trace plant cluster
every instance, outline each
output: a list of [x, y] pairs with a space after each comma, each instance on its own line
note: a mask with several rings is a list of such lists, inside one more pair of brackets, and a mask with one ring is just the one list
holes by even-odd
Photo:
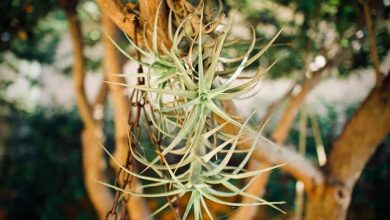
[[[221, 102], [241, 98], [256, 91], [256, 86], [260, 81], [265, 72], [269, 70], [273, 64], [264, 71], [259, 70], [253, 74], [244, 74], [242, 70], [260, 58], [276, 39], [280, 32], [257, 53], [253, 51], [256, 43], [254, 29], [251, 42], [248, 46], [245, 54], [234, 57], [230, 56], [228, 48], [237, 43], [237, 40], [229, 40], [228, 36], [232, 23], [224, 24], [220, 12], [212, 14], [206, 14], [202, 4], [190, 14], [185, 17], [177, 27], [175, 32], [172, 31], [172, 16], [169, 17], [169, 38], [172, 43], [171, 48], [159, 47], [157, 30], [158, 24], [158, 15], [154, 23], [154, 28], [151, 46], [145, 38], [143, 48], [129, 38], [130, 43], [142, 55], [142, 59], [137, 59], [129, 55], [113, 41], [116, 46], [124, 55], [144, 68], [146, 73], [140, 73], [136, 76], [145, 80], [144, 85], [136, 85], [118, 84], [140, 91], [147, 97], [152, 108], [146, 112], [159, 140], [156, 144], [156, 156], [150, 160], [142, 151], [130, 148], [133, 158], [146, 167], [142, 172], [138, 173], [126, 169], [116, 161], [119, 166], [133, 176], [150, 183], [142, 185], [142, 189], [167, 186], [169, 190], [159, 193], [138, 193], [134, 190], [130, 191], [104, 183], [103, 184], [128, 194], [145, 197], [169, 197], [173, 201], [190, 192], [190, 198], [182, 218], [186, 220], [192, 208], [196, 219], [200, 219], [203, 211], [213, 220], [212, 214], [207, 206], [206, 199], [221, 204], [238, 207], [242, 206], [269, 205], [279, 210], [275, 205], [284, 202], [268, 202], [245, 191], [257, 176], [280, 165], [263, 170], [247, 171], [245, 167], [256, 147], [257, 141], [262, 138], [261, 129], [255, 129], [248, 125], [251, 115], [244, 121], [225, 112], [221, 106]], [[255, 140], [250, 148], [242, 149], [238, 147], [241, 142], [247, 141], [244, 135], [249, 133], [255, 135]], [[237, 196], [253, 198], [254, 202], [250, 203], [228, 202], [223, 198]], [[233, 180], [249, 179], [251, 179], [241, 188], [232, 183]], [[243, 158], [238, 165], [231, 165], [232, 158], [238, 155]], [[234, 126], [238, 131], [235, 135], [226, 131], [225, 126]], [[168, 207], [170, 203], [167, 203], [154, 212], [153, 216]], [[152, 170], [155, 175], [146, 175], [145, 170]], [[129, 76], [121, 73], [121, 77]]]

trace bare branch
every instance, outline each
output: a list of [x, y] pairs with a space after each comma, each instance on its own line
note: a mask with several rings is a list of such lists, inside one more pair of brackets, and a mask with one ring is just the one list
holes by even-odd
[[318, 84], [325, 74], [329, 72], [328, 70], [338, 65], [343, 59], [343, 57], [350, 51], [347, 49], [341, 49], [333, 58], [329, 60], [325, 66], [318, 70], [313, 72], [312, 73], [310, 78], [306, 78], [300, 86], [299, 84], [300, 90], [297, 94], [292, 93], [289, 99], [290, 99], [288, 104], [282, 115], [280, 121], [274, 131], [272, 135], [272, 139], [276, 142], [280, 144], [280, 143], [284, 143], [287, 137], [292, 125], [299, 107], [304, 101], [306, 97], [314, 87]]
[[377, 50], [377, 44], [374, 29], [373, 31], [373, 26], [371, 17], [370, 8], [367, 1], [366, 0], [362, 0], [362, 1], [364, 12], [365, 21], [368, 33], [368, 38], [370, 49], [371, 57], [373, 64], [376, 76], [376, 86], [380, 86], [382, 82], [383, 78], [383, 76], [380, 71], [380, 63]]
[[84, 181], [85, 186], [89, 197], [93, 205], [96, 210], [99, 219], [105, 219], [106, 214], [110, 210], [113, 199], [113, 197], [109, 189], [106, 187], [97, 183], [96, 184], [96, 180], [107, 182], [107, 180], [103, 173], [104, 166], [102, 166], [104, 157], [103, 158], [104, 153], [101, 147], [97, 144], [97, 139], [102, 139], [103, 136], [97, 137], [97, 130], [87, 129], [82, 130], [82, 144], [83, 148], [82, 152]]
[[83, 53], [83, 45], [81, 41], [82, 37], [80, 24], [77, 17], [76, 11], [66, 7], [66, 14], [69, 25], [69, 28], [72, 40], [73, 46], [73, 76], [76, 94], [77, 105], [78, 105], [80, 115], [83, 122], [86, 127], [94, 128], [95, 123], [92, 114], [91, 106], [87, 99], [85, 92], [84, 86], [85, 78], [85, 65]]
[[93, 110], [98, 107], [105, 104], [106, 99], [108, 94], [108, 86], [107, 84], [102, 82], [99, 89], [94, 101], [92, 108]]
[[[279, 164], [288, 163], [283, 169], [297, 179], [301, 180], [305, 185], [307, 190], [311, 190], [314, 186], [323, 182], [323, 178], [322, 174], [319, 169], [304, 157], [296, 152], [296, 151], [283, 146], [277, 146], [261, 138], [256, 145], [256, 149], [253, 154], [254, 158], [261, 162], [265, 162], [272, 165]], [[247, 140], [240, 143], [239, 147], [243, 149], [250, 148], [254, 142], [255, 138], [254, 134], [244, 133], [242, 140]], [[237, 115], [233, 102], [223, 102], [224, 109], [227, 109], [230, 114], [234, 116]], [[237, 127], [231, 125], [227, 125], [223, 128], [225, 132], [232, 134], [236, 134], [238, 131]], [[221, 123], [225, 122], [223, 121], [224, 120], [215, 115], [217, 121]]]
[[265, 114], [264, 114], [259, 122], [258, 128], [259, 127], [260, 127], [266, 124], [266, 123], [273, 115], [278, 108], [282, 106], [282, 104], [290, 98], [295, 86], [297, 86], [296, 85], [291, 88], [278, 100], [268, 106]]
[[[77, 103], [81, 118], [85, 127], [82, 133], [82, 149], [84, 177], [84, 182], [89, 196], [95, 208], [100, 219], [104, 219], [107, 211], [110, 209], [111, 203], [113, 200], [112, 195], [108, 188], [98, 184], [94, 181], [99, 180], [106, 181], [104, 174], [104, 167], [102, 166], [103, 158], [103, 151], [97, 141], [102, 141], [103, 137], [102, 127], [93, 117], [91, 104], [88, 101], [86, 96], [84, 87], [85, 79], [85, 63], [83, 53], [83, 49], [81, 27], [76, 12], [77, 0], [72, 1], [62, 1], [60, 2], [66, 13], [73, 46], [73, 77], [75, 86]], [[103, 103], [106, 92], [104, 90], [98, 93], [97, 103]]]

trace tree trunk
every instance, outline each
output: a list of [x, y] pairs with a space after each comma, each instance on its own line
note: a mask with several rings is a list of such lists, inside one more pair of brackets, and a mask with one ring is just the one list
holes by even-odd
[[72, 41], [73, 43], [73, 76], [75, 87], [77, 103], [81, 119], [82, 119], [84, 126], [82, 133], [82, 146], [84, 178], [85, 187], [93, 205], [95, 208], [99, 219], [105, 219], [106, 212], [111, 209], [111, 204], [113, 200], [112, 196], [108, 188], [94, 182], [97, 180], [102, 181], [106, 181], [104, 174], [104, 170], [103, 149], [99, 146], [98, 141], [103, 141], [103, 134], [101, 125], [94, 119], [91, 106], [87, 99], [84, 88], [85, 70], [85, 65], [83, 53], [83, 49], [81, 27], [77, 17], [76, 11], [77, 1], [61, 1], [62, 5], [65, 9]]
[[101, 9], [104, 14], [110, 17], [110, 18], [120, 29], [126, 33], [129, 37], [134, 38], [135, 35], [133, 21], [130, 15], [125, 12], [122, 7], [118, 2], [119, 1], [107, 0], [96, 0]]
[[96, 133], [101, 129], [94, 130], [92, 129], [84, 129], [82, 132], [82, 145], [83, 149], [82, 151], [83, 165], [84, 183], [89, 197], [97, 213], [99, 219], [105, 219], [107, 212], [111, 209], [113, 198], [112, 194], [107, 187], [100, 184], [96, 183], [96, 180], [107, 182], [106, 178], [103, 174], [105, 166], [104, 155], [102, 148], [98, 144], [97, 140], [101, 140], [102, 137], [98, 138]]
[[[172, 46], [168, 36], [168, 19], [165, 1], [163, 1], [159, 9], [160, 0], [138, 0], [140, 14], [138, 18], [135, 14], [129, 13], [125, 11], [121, 5], [117, 1], [109, 0], [97, 0], [97, 2], [104, 14], [105, 14], [123, 31], [130, 37], [134, 40], [136, 32], [134, 26], [134, 20], [138, 20], [140, 27], [140, 32], [142, 32], [145, 24], [146, 28], [145, 32], [146, 31], [145, 35], [147, 39], [144, 39], [141, 33], [138, 37], [138, 43], [141, 44], [148, 43], [148, 45], [153, 45], [153, 35], [155, 19], [158, 14], [157, 44], [159, 50], [161, 51], [163, 46], [168, 49]], [[143, 41], [147, 40], [147, 42]]]
[[[342, 58], [348, 52], [345, 50], [340, 50], [332, 60], [329, 60], [327, 64], [322, 68], [312, 73], [312, 78], [306, 78], [302, 84], [297, 86], [301, 89], [296, 93], [294, 93], [294, 88], [286, 93], [279, 101], [270, 106], [271, 110], [288, 98], [287, 106], [283, 112], [280, 120], [275, 129], [271, 135], [272, 140], [279, 146], [285, 143], [299, 108], [309, 93], [320, 81], [324, 74], [326, 74], [328, 70], [341, 62]], [[254, 195], [261, 197], [264, 195], [266, 186], [269, 178], [269, 173], [265, 173], [256, 178], [256, 183], [254, 183], [248, 188], [247, 192], [250, 192]], [[234, 220], [239, 220], [245, 217], [247, 219], [253, 219], [256, 214], [257, 206], [249, 206], [245, 207], [240, 207], [238, 211], [230, 218]], [[262, 161], [256, 166], [254, 166], [250, 169], [257, 170], [266, 168], [272, 165]], [[311, 184], [305, 186], [305, 190], [311, 190]], [[273, 113], [267, 112], [265, 117], [270, 117]], [[254, 200], [250, 200], [246, 198], [243, 200], [249, 202], [254, 202]], [[261, 121], [262, 124], [268, 119], [266, 118]]]
[[[84, 128], [82, 132], [82, 146], [84, 178], [85, 186], [88, 194], [97, 212], [99, 219], [104, 219], [107, 212], [110, 208], [113, 198], [108, 188], [96, 183], [95, 180], [105, 181], [105, 177], [103, 173], [104, 169], [103, 152], [97, 141], [102, 141], [103, 137], [102, 128], [100, 124], [92, 117], [92, 108], [86, 97], [84, 89], [85, 69], [81, 29], [76, 12], [77, 1], [61, 1], [66, 13], [73, 45], [73, 71], [77, 103], [80, 115], [84, 125]], [[99, 94], [98, 97], [99, 101], [104, 100], [103, 95]]]
[[309, 196], [306, 211], [306, 220], [316, 219], [321, 220], [336, 220], [345, 219], [348, 207], [350, 203], [352, 192], [356, 182], [360, 176], [366, 164], [373, 154], [383, 139], [389, 134], [390, 128], [390, 75], [388, 75], [382, 85], [372, 91], [363, 104], [347, 124], [341, 134], [335, 142], [333, 146], [325, 172], [327, 176], [324, 189], [315, 194]]
[[[128, 136], [128, 127], [127, 120], [129, 112], [129, 102], [125, 94], [123, 87], [114, 86], [110, 86], [110, 90], [112, 95], [114, 107], [115, 139], [115, 149], [114, 156], [121, 164], [125, 164], [127, 159], [127, 154], [129, 153]], [[103, 44], [105, 49], [104, 60], [104, 67], [107, 80], [111, 82], [124, 83], [123, 78], [113, 75], [121, 72], [121, 67], [117, 50], [110, 40], [106, 36], [103, 39]], [[150, 213], [145, 200], [141, 197], [131, 196], [127, 204], [127, 208], [130, 215], [131, 219], [135, 220], [140, 219], [149, 219]], [[117, 32], [115, 27], [111, 20], [104, 13], [102, 16], [102, 27], [105, 33], [109, 35], [113, 40], [117, 40]], [[133, 186], [138, 187], [139, 185], [138, 180], [133, 176]], [[120, 168], [115, 164], [112, 164], [116, 171]]]

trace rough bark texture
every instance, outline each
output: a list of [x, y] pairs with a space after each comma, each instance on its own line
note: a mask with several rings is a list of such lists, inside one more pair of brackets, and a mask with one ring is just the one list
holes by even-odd
[[319, 193], [309, 196], [309, 200], [306, 211], [306, 219], [333, 220], [345, 219], [348, 206], [350, 202], [353, 188], [357, 180], [360, 176], [366, 164], [381, 142], [390, 133], [390, 75], [388, 75], [382, 85], [378, 88], [373, 90], [345, 127], [343, 131], [333, 145], [326, 170], [327, 178], [325, 188]]
[[133, 19], [131, 15], [127, 14], [123, 11], [123, 7], [117, 2], [119, 1], [109, 0], [96, 0], [96, 1], [105, 15], [106, 15], [123, 31], [129, 36], [134, 39], [134, 33], [135, 35], [134, 28]]
[[113, 200], [112, 196], [108, 188], [98, 184], [95, 182], [96, 180], [105, 181], [104, 171], [103, 150], [99, 145], [97, 141], [102, 141], [103, 137], [102, 128], [100, 124], [93, 118], [92, 108], [86, 97], [84, 88], [85, 68], [82, 39], [81, 28], [79, 21], [78, 21], [75, 8], [77, 4], [77, 1], [61, 1], [66, 13], [73, 45], [73, 76], [75, 87], [77, 103], [80, 115], [84, 125], [84, 128], [82, 132], [82, 148], [83, 160], [84, 180], [87, 192], [97, 212], [99, 219], [104, 219], [107, 212], [110, 208]]
[[[158, 13], [158, 27], [157, 31], [158, 35], [158, 47], [161, 51], [162, 46], [166, 46], [165, 47], [170, 49], [171, 43], [168, 37], [168, 22], [165, 1], [163, 1], [159, 9], [160, 0], [139, 0], [139, 7], [140, 17], [136, 17], [136, 15], [125, 11], [123, 6], [116, 1], [110, 0], [97, 0], [97, 2], [104, 14], [105, 14], [123, 31], [130, 37], [133, 39], [135, 38], [135, 34], [134, 21], [137, 20], [140, 27], [140, 32], [144, 30], [144, 25], [145, 27], [147, 41], [148, 45], [152, 45], [154, 24], [156, 17]], [[143, 45], [143, 35], [138, 36], [138, 42]], [[156, 12], [159, 10], [159, 13]]]
[[[115, 138], [115, 148], [114, 157], [123, 164], [125, 164], [129, 150], [128, 139], [128, 129], [127, 119], [129, 112], [129, 102], [122, 87], [114, 86], [110, 86], [110, 90], [113, 100], [114, 108]], [[121, 72], [121, 67], [117, 49], [107, 37], [102, 38], [105, 51], [104, 60], [104, 68], [107, 80], [111, 82], [124, 83], [123, 78], [113, 75]], [[127, 206], [131, 219], [135, 220], [140, 219], [149, 219], [150, 213], [146, 203], [144, 199], [140, 197], [131, 196]], [[106, 15], [102, 15], [102, 28], [112, 39], [116, 40], [117, 38], [116, 28], [110, 19]], [[133, 186], [137, 187], [139, 184], [137, 179], [133, 178], [134, 183]], [[112, 164], [117, 171], [119, 167], [115, 164]]]
[[168, 21], [167, 12], [166, 8], [165, 1], [159, 0], [139, 0], [139, 5], [141, 21], [141, 26], [146, 25], [147, 29], [146, 28], [147, 34], [148, 42], [151, 46], [152, 44], [154, 27], [156, 16], [158, 16], [157, 23], [158, 26], [157, 31], [157, 38], [158, 46], [161, 50], [162, 45], [169, 49], [171, 46], [171, 42], [168, 37]]

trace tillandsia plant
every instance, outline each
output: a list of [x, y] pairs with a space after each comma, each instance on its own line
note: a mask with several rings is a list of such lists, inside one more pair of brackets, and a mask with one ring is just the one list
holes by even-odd
[[[249, 127], [248, 122], [253, 114], [243, 121], [233, 117], [224, 111], [220, 104], [221, 101], [241, 98], [254, 90], [264, 74], [273, 64], [264, 71], [259, 70], [253, 75], [243, 75], [243, 69], [260, 58], [276, 39], [280, 32], [258, 52], [254, 54], [255, 42], [255, 35], [252, 27], [252, 40], [244, 55], [235, 58], [229, 57], [227, 49], [235, 42], [227, 39], [232, 24], [222, 24], [220, 11], [214, 16], [206, 15], [203, 4], [199, 5], [193, 12], [182, 19], [181, 23], [177, 25], [176, 32], [172, 32], [172, 16], [169, 16], [169, 24], [171, 47], [159, 49], [157, 39], [157, 28], [159, 20], [155, 19], [152, 46], [148, 45], [146, 39], [142, 48], [128, 37], [129, 42], [135, 47], [142, 56], [142, 60], [133, 58], [112, 41], [124, 55], [143, 66], [148, 71], [137, 76], [145, 79], [145, 85], [138, 85], [116, 84], [142, 91], [148, 99], [153, 108], [146, 112], [158, 136], [162, 137], [153, 159], [148, 159], [141, 151], [130, 148], [132, 156], [140, 163], [147, 167], [139, 173], [125, 169], [114, 157], [110, 156], [123, 169], [130, 174], [149, 183], [142, 185], [141, 189], [145, 189], [169, 185], [169, 190], [161, 193], [137, 193], [135, 189], [130, 191], [105, 183], [101, 183], [127, 194], [145, 197], [171, 197], [172, 202], [189, 192], [190, 199], [181, 219], [187, 219], [192, 208], [195, 219], [201, 219], [203, 212], [213, 219], [205, 199], [230, 206], [241, 206], [268, 205], [281, 211], [276, 205], [284, 202], [268, 202], [245, 191], [257, 176], [282, 165], [275, 166], [264, 170], [247, 171], [245, 167], [256, 147], [257, 140], [264, 139], [260, 130]], [[244, 133], [252, 133], [256, 138], [251, 147], [246, 149], [239, 149], [238, 145], [245, 140]], [[237, 195], [251, 198], [256, 202], [250, 203], [228, 202], [223, 198], [237, 196]], [[232, 180], [243, 179], [251, 179], [241, 188], [232, 183]], [[232, 134], [224, 132], [224, 127], [228, 125], [237, 127], [238, 133]], [[242, 160], [236, 166], [229, 163], [238, 154]], [[153, 213], [154, 215], [167, 208], [170, 204], [165, 204]], [[217, 121], [216, 117], [221, 118], [224, 122]], [[120, 74], [121, 77], [127, 77], [127, 74]], [[154, 174], [150, 172], [145, 173], [146, 170], [152, 170]]]

